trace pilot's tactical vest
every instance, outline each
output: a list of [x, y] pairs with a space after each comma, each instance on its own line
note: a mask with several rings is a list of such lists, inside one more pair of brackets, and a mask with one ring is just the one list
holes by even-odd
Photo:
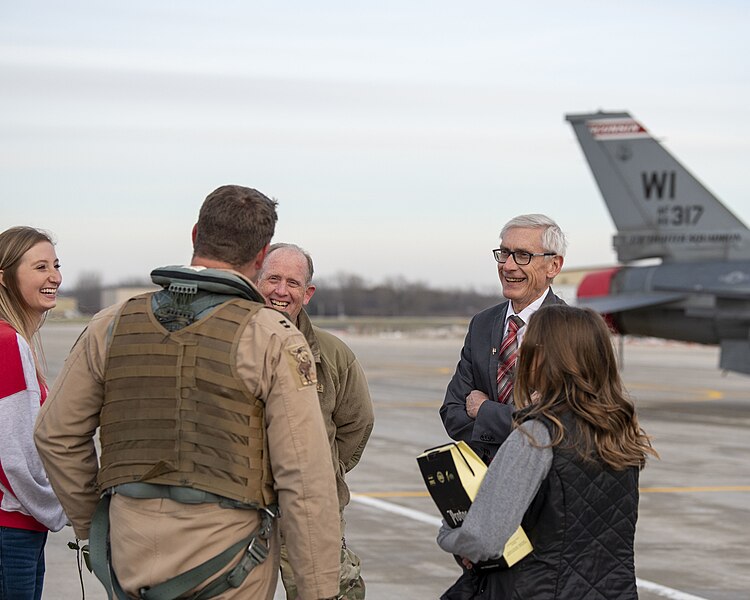
[[207, 316], [177, 331], [168, 332], [155, 318], [150, 308], [151, 293], [132, 298], [125, 304], [114, 325], [106, 363], [104, 402], [100, 418], [101, 465], [97, 480], [101, 491], [122, 483], [140, 482], [192, 488], [209, 492], [241, 502], [267, 505], [275, 500], [270, 472], [264, 420], [264, 404], [250, 393], [235, 371], [237, 345], [247, 323], [262, 308], [261, 304], [238, 298], [223, 303]]

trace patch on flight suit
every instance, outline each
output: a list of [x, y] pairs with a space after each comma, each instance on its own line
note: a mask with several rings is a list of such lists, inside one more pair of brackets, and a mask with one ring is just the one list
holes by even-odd
[[316, 384], [317, 382], [314, 370], [314, 365], [310, 351], [304, 345], [300, 345], [288, 349], [288, 358], [292, 372], [294, 373], [298, 388], [299, 390]]

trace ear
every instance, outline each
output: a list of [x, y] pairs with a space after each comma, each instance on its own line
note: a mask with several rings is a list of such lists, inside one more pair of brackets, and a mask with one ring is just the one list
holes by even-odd
[[270, 243], [264, 246], [259, 252], [253, 262], [253, 267], [254, 265], [256, 271], [260, 270], [263, 264], [269, 248]]
[[551, 259], [548, 264], [546, 274], [547, 278], [551, 280], [559, 274], [562, 268], [564, 261], [564, 257], [558, 255], [554, 255]]
[[5, 287], [4, 278], [4, 271], [2, 270], [0, 270], [0, 286], [1, 284], [4, 288]]
[[306, 306], [309, 302], [313, 295], [316, 289], [315, 285], [311, 284], [306, 288], [303, 299], [303, 306]]
[[197, 222], [193, 227], [191, 235], [191, 241], [194, 246], [197, 234]]

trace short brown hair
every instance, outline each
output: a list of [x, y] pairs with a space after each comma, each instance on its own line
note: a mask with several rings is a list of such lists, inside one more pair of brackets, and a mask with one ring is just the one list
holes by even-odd
[[234, 185], [226, 185], [218, 188], [208, 195], [200, 210], [193, 249], [194, 255], [224, 262], [235, 268], [241, 267], [254, 259], [264, 246], [268, 244], [273, 236], [277, 219], [276, 209], [277, 203], [255, 189]]

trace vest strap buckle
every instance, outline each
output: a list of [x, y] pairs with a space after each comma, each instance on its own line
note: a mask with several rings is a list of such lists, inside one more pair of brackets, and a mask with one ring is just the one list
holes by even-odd
[[227, 578], [227, 582], [230, 586], [235, 588], [239, 587], [253, 568], [263, 562], [269, 554], [269, 550], [257, 537], [253, 537], [249, 544], [245, 553], [240, 561], [232, 570]]

